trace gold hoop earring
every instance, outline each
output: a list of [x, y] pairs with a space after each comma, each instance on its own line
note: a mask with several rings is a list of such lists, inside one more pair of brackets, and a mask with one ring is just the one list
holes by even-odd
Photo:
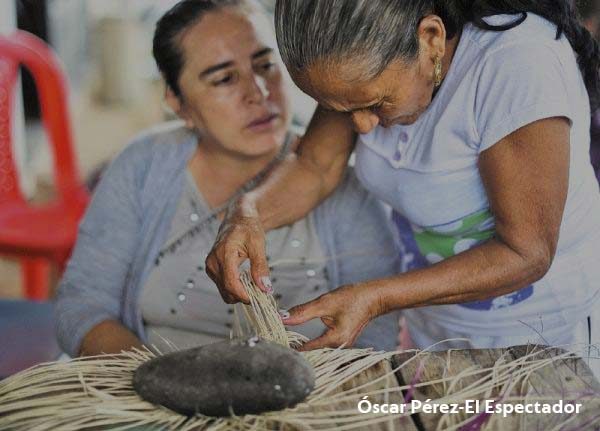
[[440, 86], [442, 82], [442, 62], [439, 56], [436, 56], [434, 60], [434, 85], [436, 88]]

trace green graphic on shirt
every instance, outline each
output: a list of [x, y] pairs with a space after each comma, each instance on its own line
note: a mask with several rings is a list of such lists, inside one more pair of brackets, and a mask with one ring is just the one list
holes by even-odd
[[[420, 265], [434, 264], [448, 258], [465, 251], [493, 237], [495, 233], [495, 225], [493, 216], [487, 209], [466, 217], [456, 222], [425, 228], [411, 225], [412, 234], [410, 238], [404, 237], [407, 247], [412, 253], [421, 255], [415, 262], [416, 268]], [[535, 286], [531, 285], [506, 295], [479, 301], [457, 304], [458, 306], [477, 311], [488, 311], [500, 309], [518, 304], [533, 296]], [[402, 235], [402, 226], [409, 227], [399, 217], [396, 222], [399, 226], [399, 231]]]
[[430, 263], [436, 263], [467, 250], [480, 243], [491, 238], [495, 233], [493, 216], [487, 209], [470, 215], [458, 221], [443, 225], [425, 228], [420, 228], [413, 225], [413, 231], [416, 242], [420, 252]]

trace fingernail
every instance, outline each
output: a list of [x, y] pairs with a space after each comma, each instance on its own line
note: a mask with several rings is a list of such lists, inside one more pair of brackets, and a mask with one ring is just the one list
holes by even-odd
[[290, 318], [290, 314], [287, 310], [283, 309], [279, 309], [278, 311], [280, 316], [283, 319], [281, 320], [285, 320]]
[[269, 293], [273, 293], [273, 288], [272, 283], [269, 277], [267, 276], [263, 276], [262, 278], [261, 276], [261, 281], [264, 287], [266, 288], [268, 294]]

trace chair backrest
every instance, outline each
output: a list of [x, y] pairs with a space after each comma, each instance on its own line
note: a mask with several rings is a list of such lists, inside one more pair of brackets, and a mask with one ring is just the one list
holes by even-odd
[[76, 200], [82, 191], [74, 154], [71, 124], [69, 118], [66, 82], [58, 60], [54, 54], [43, 41], [31, 34], [23, 31], [17, 31], [9, 36], [0, 36], [0, 202], [7, 199], [22, 199], [15, 168], [11, 138], [12, 104], [18, 68], [22, 66], [28, 69], [34, 79], [40, 100], [42, 119], [53, 154], [54, 181], [59, 199], [66, 201]]
[[0, 203], [7, 201], [23, 200], [19, 185], [19, 181], [15, 166], [13, 155], [12, 138], [12, 128], [13, 124], [12, 117], [14, 98], [14, 92], [17, 75], [18, 67], [16, 63], [10, 59], [1, 57], [2, 52], [0, 49]]

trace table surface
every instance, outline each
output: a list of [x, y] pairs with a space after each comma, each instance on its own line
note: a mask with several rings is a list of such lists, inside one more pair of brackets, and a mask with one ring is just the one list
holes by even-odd
[[[464, 410], [451, 414], [419, 412], [407, 417], [371, 426], [370, 430], [390, 430], [427, 431], [450, 429], [457, 429], [465, 431], [494, 430], [504, 431], [517, 430], [600, 430], [600, 384], [583, 360], [560, 349], [541, 346], [518, 346], [505, 349], [489, 349], [455, 350], [435, 352], [420, 352], [410, 351], [395, 355], [392, 360], [381, 363], [354, 379], [348, 386], [357, 386], [395, 370], [396, 384], [407, 389], [391, 395], [388, 402], [403, 404], [405, 397], [424, 402], [429, 399], [434, 401], [469, 389], [473, 400], [479, 399], [482, 407], [488, 398], [504, 404], [534, 404], [535, 402], [553, 404], [572, 402], [581, 404], [579, 414], [555, 413], [518, 413], [485, 415], [485, 406], [480, 408], [480, 414], [468, 414]], [[484, 391], [491, 386], [482, 384], [492, 376], [493, 368], [498, 374], [504, 370], [508, 380], [505, 386]], [[446, 398], [444, 404], [464, 405], [464, 399], [457, 395], [457, 399]], [[524, 370], [528, 363], [532, 367], [526, 375]], [[494, 382], [501, 375], [495, 374]], [[476, 427], [473, 422], [480, 420]], [[460, 421], [462, 426], [456, 427]]]

